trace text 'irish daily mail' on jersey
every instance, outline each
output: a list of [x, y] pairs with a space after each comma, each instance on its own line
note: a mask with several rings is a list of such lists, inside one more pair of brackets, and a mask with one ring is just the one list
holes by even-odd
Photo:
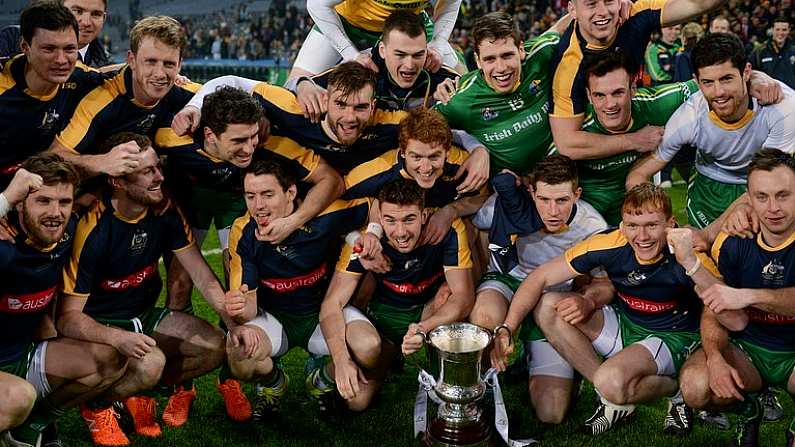
[[386, 152], [399, 146], [398, 139], [399, 122], [407, 115], [405, 111], [388, 111], [376, 109], [359, 138], [351, 145], [343, 145], [334, 140], [333, 131], [327, 127], [325, 115], [320, 123], [313, 123], [304, 117], [302, 110], [295, 97], [289, 90], [265, 83], [261, 83], [255, 87], [253, 95], [260, 102], [271, 125], [271, 135], [287, 137], [318, 154], [330, 165], [342, 173], [346, 173], [355, 167], [379, 156]]
[[555, 78], [552, 83], [553, 106], [551, 115], [557, 117], [573, 117], [583, 114], [589, 101], [586, 94], [585, 70], [592, 59], [597, 58], [609, 52], [622, 52], [627, 58], [631, 76], [637, 75], [644, 61], [645, 52], [652, 33], [660, 27], [662, 12], [666, 0], [637, 0], [632, 6], [629, 19], [621, 24], [613, 41], [604, 47], [587, 43], [579, 31], [576, 20], [572, 22], [561, 37], [559, 45], [550, 65]]
[[[375, 273], [376, 287], [373, 299], [400, 308], [410, 308], [422, 305], [432, 300], [439, 287], [445, 282], [444, 272], [449, 269], [467, 269], [472, 267], [471, 255], [464, 225], [460, 218], [456, 218], [447, 234], [439, 244], [433, 245], [428, 244], [417, 247], [409, 253], [402, 253], [390, 245], [386, 236], [381, 238], [383, 253], [391, 262], [391, 269], [385, 274]], [[349, 245], [345, 244], [336, 267], [338, 271], [360, 275], [366, 272]]]
[[73, 215], [68, 222], [65, 232], [61, 240], [47, 247], [36, 246], [26, 235], [20, 227], [18, 215], [13, 212], [7, 217], [14, 234], [14, 241], [0, 241], [0, 319], [0, 365], [17, 361], [27, 352], [30, 344], [34, 339], [34, 335], [52, 300], [56, 296], [64, 265], [70, 254], [78, 220]]
[[[618, 299], [614, 301], [614, 306], [634, 323], [646, 329], [656, 331], [698, 331], [702, 306], [701, 302], [694, 290], [694, 282], [686, 275], [685, 270], [666, 249], [654, 259], [649, 261], [639, 261], [629, 243], [619, 230], [604, 234], [595, 235], [567, 250], [564, 255], [567, 262], [571, 269], [579, 274], [585, 274], [598, 267], [602, 267], [615, 287]], [[702, 253], [697, 253], [702, 265], [718, 277], [717, 269], [711, 259]]]
[[[381, 156], [355, 168], [344, 177], [346, 191], [343, 196], [344, 199], [351, 199], [369, 197], [377, 197], [380, 190], [383, 186], [393, 180], [400, 179], [412, 179], [405, 167], [406, 161], [404, 156], [400, 155], [399, 150], [391, 150]], [[430, 189], [425, 190], [425, 205], [429, 208], [440, 208], [455, 201], [460, 197], [457, 188], [464, 180], [463, 176], [455, 180], [455, 175], [469, 156], [467, 152], [453, 145], [449, 150], [443, 166], [441, 175]]]
[[549, 72], [549, 62], [559, 42], [559, 34], [548, 32], [524, 43], [526, 55], [521, 67], [521, 80], [511, 93], [497, 93], [485, 80], [482, 70], [474, 70], [462, 76], [456, 93], [447, 104], [438, 103], [434, 106], [448, 121], [452, 128], [463, 130], [475, 137], [489, 150], [492, 174], [508, 169], [521, 174], [528, 172], [540, 160], [549, 153], [553, 141], [548, 119], [550, 100], [549, 92], [552, 78]]
[[341, 235], [359, 228], [368, 220], [369, 201], [364, 198], [351, 201], [337, 200], [320, 214], [295, 231], [282, 242], [276, 245], [256, 239], [257, 223], [248, 213], [237, 219], [230, 230], [230, 289], [235, 290], [245, 283], [250, 290], [257, 290], [258, 306], [267, 311], [283, 312], [296, 315], [307, 315], [317, 313], [328, 286], [331, 270], [330, 262], [339, 249]]
[[57, 86], [52, 93], [42, 96], [32, 94], [25, 80], [25, 72], [28, 65], [25, 55], [19, 55], [6, 63], [0, 75], [0, 147], [4, 148], [0, 154], [0, 188], [4, 188], [10, 180], [21, 162], [32, 156], [48, 149], [56, 136], [68, 123], [77, 105], [84, 95], [104, 81], [103, 74], [78, 62], [66, 83]]
[[149, 209], [135, 219], [126, 218], [115, 211], [110, 202], [110, 196], [104, 196], [79, 221], [71, 257], [63, 273], [64, 293], [88, 298], [83, 311], [92, 318], [113, 319], [131, 319], [139, 316], [156, 304], [162, 285], [158, 269], [159, 258], [167, 250], [174, 252], [186, 249], [194, 244], [193, 237], [186, 221], [176, 206], [169, 203], [159, 212]]
[[200, 86], [193, 83], [182, 86], [174, 85], [164, 97], [153, 106], [145, 106], [137, 102], [134, 97], [132, 83], [132, 72], [129, 67], [124, 67], [118, 74], [90, 92], [80, 101], [69, 124], [56, 138], [58, 142], [70, 150], [80, 154], [95, 154], [99, 145], [110, 136], [120, 132], [132, 132], [154, 138], [156, 129], [170, 127], [172, 117], [183, 108]]
[[[756, 238], [746, 239], [730, 236], [721, 232], [712, 246], [712, 256], [716, 261], [726, 284], [735, 288], [764, 289], [777, 289], [795, 287], [795, 232], [786, 241], [774, 248], [766, 244], [760, 232]], [[733, 337], [751, 342], [759, 346], [775, 351], [791, 352], [795, 350], [795, 317], [771, 313], [750, 306], [747, 310], [749, 319], [744, 331], [733, 333]]]

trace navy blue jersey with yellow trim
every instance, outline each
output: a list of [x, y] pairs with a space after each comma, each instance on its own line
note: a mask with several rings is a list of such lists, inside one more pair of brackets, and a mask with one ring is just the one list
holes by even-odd
[[[573, 271], [579, 274], [586, 274], [598, 267], [603, 267], [615, 288], [619, 298], [614, 302], [618, 309], [634, 323], [646, 329], [656, 331], [698, 331], [702, 304], [694, 290], [694, 283], [667, 248], [653, 261], [642, 262], [637, 259], [632, 248], [618, 229], [609, 233], [595, 235], [567, 250], [564, 255], [568, 264]], [[705, 268], [709, 269], [715, 276], [719, 276], [713, 262], [703, 253], [696, 254]]]
[[257, 226], [255, 220], [248, 214], [236, 219], [230, 231], [230, 289], [236, 289], [245, 283], [251, 291], [256, 289], [259, 307], [268, 311], [277, 311], [300, 315], [318, 313], [330, 279], [330, 254], [337, 252], [340, 242], [339, 236], [359, 228], [368, 220], [369, 200], [359, 199], [354, 201], [337, 200], [316, 217], [312, 219], [277, 245], [257, 240], [255, 233]]
[[376, 109], [369, 123], [357, 140], [351, 145], [346, 146], [336, 142], [326, 131], [323, 126], [325, 115], [319, 123], [313, 123], [304, 117], [296, 98], [289, 90], [265, 83], [261, 83], [254, 88], [254, 97], [259, 100], [271, 125], [271, 135], [290, 138], [302, 146], [312, 150], [338, 171], [346, 173], [355, 167], [373, 159], [398, 146], [398, 124], [407, 113], [400, 111], [388, 111]]
[[[438, 289], [445, 281], [444, 272], [448, 269], [463, 269], [472, 267], [471, 255], [464, 225], [460, 218], [456, 218], [447, 234], [438, 245], [423, 245], [408, 253], [402, 253], [390, 245], [385, 235], [381, 240], [384, 255], [391, 261], [391, 268], [386, 274], [373, 273], [376, 280], [376, 287], [373, 299], [396, 307], [407, 308], [423, 305], [433, 299]], [[340, 271], [361, 275], [366, 271], [359, 261], [357, 256], [353, 255], [352, 248], [346, 244], [343, 249], [336, 267]]]
[[564, 117], [573, 117], [584, 113], [588, 102], [584, 72], [590, 61], [608, 52], [621, 52], [626, 56], [632, 75], [639, 73], [651, 35], [661, 24], [662, 9], [667, 0], [638, 0], [632, 5], [630, 18], [621, 25], [613, 42], [603, 47], [588, 44], [579, 32], [576, 20], [571, 23], [561, 38], [550, 65], [551, 71], [554, 75], [552, 87], [553, 104], [551, 116]]
[[[385, 61], [381, 56], [377, 45], [371, 48], [372, 60], [378, 69], [375, 92], [376, 102], [376, 108], [386, 110], [409, 110], [421, 107], [428, 108], [436, 104], [433, 95], [439, 85], [448, 79], [455, 79], [461, 75], [446, 66], [441, 67], [434, 73], [422, 69], [414, 83], [408, 88], [401, 87], [395, 83], [390, 74]], [[328, 77], [333, 68], [312, 77], [313, 82], [324, 88], [328, 88]]]
[[[382, 186], [393, 180], [402, 178], [412, 179], [405, 168], [405, 157], [401, 156], [398, 150], [392, 150], [377, 158], [358, 166], [349, 172], [344, 178], [346, 190], [343, 196], [344, 199], [351, 199], [367, 197], [376, 197]], [[431, 208], [440, 208], [457, 200], [460, 196], [456, 188], [464, 179], [463, 175], [459, 180], [454, 178], [458, 170], [469, 156], [467, 152], [453, 145], [448, 152], [443, 168], [442, 174], [430, 189], [425, 190], [425, 206]]]
[[73, 216], [69, 219], [63, 236], [60, 241], [48, 247], [38, 247], [30, 241], [20, 227], [16, 213], [12, 213], [7, 217], [15, 233], [14, 242], [0, 240], [0, 365], [14, 362], [24, 355], [34, 338], [34, 334], [42, 320], [52, 299], [56, 296], [63, 268], [71, 249], [78, 220]]
[[137, 317], [154, 305], [159, 295], [162, 284], [158, 269], [158, 265], [161, 255], [168, 250], [174, 252], [190, 247], [194, 242], [188, 224], [176, 206], [168, 203], [162, 211], [147, 210], [138, 218], [131, 220], [122, 216], [114, 210], [108, 195], [95, 203], [79, 221], [70, 260], [66, 265], [63, 275], [64, 293], [88, 298], [83, 312], [94, 318], [115, 319], [129, 319]]
[[[729, 236], [722, 232], [716, 239], [712, 248], [712, 255], [716, 262], [726, 284], [735, 288], [766, 289], [775, 289], [795, 287], [795, 232], [787, 241], [776, 247], [771, 247], [764, 242], [761, 232], [755, 239], [746, 239]], [[748, 323], [743, 331], [733, 333], [734, 337], [748, 341], [771, 350], [791, 352], [795, 351], [795, 317], [776, 314], [752, 307], [746, 309], [749, 317]]]
[[[242, 184], [241, 169], [233, 164], [214, 157], [204, 150], [203, 139], [189, 136], [177, 136], [171, 128], [162, 128], [157, 131], [154, 142], [167, 158], [168, 180], [172, 188], [178, 190], [198, 186], [220, 192], [239, 192], [242, 198]], [[273, 158], [290, 167], [299, 179], [305, 180], [313, 173], [319, 162], [319, 157], [311, 151], [299, 146], [288, 138], [272, 137], [262, 144], [254, 154], [253, 159]]]
[[120, 132], [132, 132], [148, 136], [154, 140], [157, 129], [170, 127], [172, 117], [183, 108], [199, 88], [198, 84], [190, 83], [184, 86], [173, 86], [159, 102], [152, 106], [143, 106], [135, 100], [132, 88], [132, 72], [129, 67], [124, 67], [118, 74], [90, 92], [80, 101], [68, 125], [57, 135], [56, 140], [65, 147], [80, 154], [96, 154], [99, 145], [108, 137]]
[[67, 125], [81, 98], [104, 81], [103, 75], [97, 71], [78, 63], [67, 82], [58, 86], [56, 90], [47, 96], [36, 96], [29, 91], [25, 80], [26, 58], [22, 54], [6, 62], [0, 76], [0, 147], [4, 148], [0, 154], [0, 190], [5, 187], [20, 164], [29, 157], [48, 149], [56, 135]]

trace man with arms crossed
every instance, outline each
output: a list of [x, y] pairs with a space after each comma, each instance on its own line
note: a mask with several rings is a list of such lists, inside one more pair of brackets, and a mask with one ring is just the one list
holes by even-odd
[[[605, 432], [634, 412], [635, 404], [647, 402], [666, 396], [670, 398], [668, 415], [665, 422], [665, 431], [684, 434], [692, 428], [692, 411], [684, 406], [676, 376], [689, 351], [697, 345], [701, 302], [693, 289], [696, 284], [703, 290], [718, 281], [716, 269], [708, 257], [693, 250], [691, 229], [675, 229], [670, 199], [662, 188], [644, 183], [628, 191], [622, 209], [622, 222], [619, 229], [606, 234], [595, 235], [541, 266], [529, 275], [514, 296], [504, 324], [513, 331], [534, 307], [536, 321], [551, 344], [577, 371], [594, 384], [601, 401], [597, 411], [585, 423], [593, 435]], [[545, 288], [591, 271], [602, 266], [615, 289], [618, 299], [610, 305], [610, 300], [595, 302], [588, 296], [545, 295], [537, 307], [536, 304]], [[501, 335], [492, 354], [495, 367], [504, 368], [509, 340]], [[676, 254], [669, 253], [669, 243]]]
[[[469, 318], [471, 322], [483, 327], [493, 329], [504, 320], [515, 291], [527, 275], [545, 262], [563, 253], [565, 249], [586, 238], [607, 229], [607, 224], [590, 205], [579, 199], [581, 191], [577, 179], [577, 169], [574, 162], [562, 155], [552, 155], [537, 163], [532, 174], [532, 191], [529, 195], [523, 186], [516, 186], [515, 177], [509, 173], [501, 173], [491, 181], [497, 193], [475, 216], [474, 223], [480, 229], [491, 229], [492, 233], [508, 228], [523, 229], [515, 243], [517, 259], [507, 269], [493, 258], [477, 290], [476, 301]], [[530, 355], [528, 391], [538, 419], [546, 423], [561, 423], [570, 402], [574, 371], [545, 340], [529, 319], [523, 327], [522, 339], [526, 338], [525, 349]], [[565, 292], [573, 288], [571, 280], [549, 290]], [[509, 240], [514, 231], [510, 230], [500, 236], [503, 241]], [[488, 245], [491, 250], [504, 249], [492, 241]], [[608, 293], [613, 293], [608, 284]], [[491, 256], [498, 256], [493, 250]]]
[[70, 407], [100, 395], [124, 374], [127, 359], [103, 341], [92, 343], [62, 336], [36, 342], [38, 329], [44, 328], [44, 333], [51, 332], [52, 322], [48, 313], [58, 293], [62, 270], [74, 240], [77, 219], [71, 212], [79, 176], [74, 166], [53, 153], [29, 158], [16, 173], [8, 188], [0, 195], [0, 213], [7, 218], [14, 241], [0, 241], [0, 275], [3, 285], [0, 295], [0, 396], [0, 446], [30, 447], [39, 445], [41, 433]]
[[[375, 327], [359, 327], [368, 330], [368, 340], [381, 340], [376, 357], [370, 357], [370, 351], [363, 351], [352, 341], [347, 332], [353, 323], [346, 326], [344, 309], [354, 293], [361, 277], [365, 272], [351, 245], [346, 244], [343, 249], [320, 311], [320, 324], [332, 358], [320, 372], [314, 384], [325, 400], [334, 399], [335, 388], [353, 411], [362, 411], [368, 407], [383, 380], [389, 366], [401, 350], [405, 356], [422, 349], [424, 341], [417, 331], [428, 332], [441, 325], [464, 320], [471, 310], [474, 294], [470, 269], [472, 264], [465, 228], [460, 219], [456, 219], [441, 243], [434, 245], [418, 245], [429, 211], [424, 204], [424, 192], [413, 180], [401, 179], [389, 183], [382, 188], [378, 196], [380, 205], [379, 218], [385, 234], [381, 239], [384, 255], [391, 260], [391, 269], [383, 274], [375, 273], [376, 287], [366, 312]], [[434, 300], [437, 290], [446, 280], [452, 294], [444, 299]]]
[[[687, 403], [695, 408], [718, 410], [731, 410], [739, 416], [734, 445], [744, 447], [758, 446], [759, 428], [763, 413], [757, 394], [765, 386], [782, 387], [791, 395], [795, 394], [795, 308], [795, 198], [795, 162], [791, 155], [775, 149], [763, 149], [753, 156], [748, 169], [748, 190], [751, 206], [759, 221], [759, 232], [754, 238], [743, 238], [720, 233], [712, 248], [712, 255], [726, 284], [716, 284], [700, 293], [706, 308], [701, 322], [702, 348], [695, 352], [685, 364], [681, 373], [683, 394]], [[748, 322], [740, 327], [726, 326], [719, 318], [737, 312]], [[795, 419], [786, 431], [786, 446], [791, 447], [795, 444]]]
[[[156, 403], [153, 397], [132, 395], [153, 388], [160, 380], [171, 386], [202, 375], [219, 366], [224, 356], [224, 337], [222, 332], [205, 321], [187, 314], [155, 306], [162, 284], [158, 271], [158, 262], [165, 251], [170, 250], [188, 272], [201, 293], [234, 334], [236, 323], [224, 312], [224, 292], [194, 242], [188, 225], [175, 205], [164, 199], [162, 189], [163, 179], [157, 155], [146, 137], [128, 133], [114, 135], [105, 143], [105, 151], [122, 144], [140, 149], [142, 162], [132, 174], [108, 178], [112, 191], [103, 195], [80, 220], [71, 257], [64, 271], [64, 296], [60, 303], [56, 324], [61, 334], [81, 340], [110, 343], [129, 360], [129, 369], [115, 389], [134, 418], [136, 433], [151, 437], [160, 436], [161, 430], [156, 420]], [[94, 404], [92, 409], [85, 405], [82, 413], [87, 422], [102, 424], [92, 435], [98, 445], [124, 445], [128, 442], [113, 418], [107, 416], [113, 409]], [[170, 399], [164, 414], [164, 422], [177, 426], [186, 418], [194, 395], [193, 390], [179, 390]]]
[[689, 224], [703, 229], [721, 215], [731, 203], [746, 191], [747, 169], [753, 155], [761, 148], [776, 148], [788, 153], [795, 153], [795, 92], [779, 82], [783, 93], [783, 100], [777, 104], [762, 106], [749, 95], [749, 81], [751, 66], [747, 62], [742, 42], [734, 34], [711, 34], [698, 42], [692, 53], [692, 60], [700, 90], [677, 110], [666, 125], [663, 141], [658, 149], [637, 162], [630, 172], [627, 181], [629, 187], [641, 183], [660, 170], [686, 145], [696, 146], [696, 174], [691, 180], [688, 190], [687, 210]]

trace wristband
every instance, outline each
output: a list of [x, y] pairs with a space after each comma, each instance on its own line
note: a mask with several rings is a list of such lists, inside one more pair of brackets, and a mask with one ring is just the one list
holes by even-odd
[[4, 193], [0, 193], [0, 217], [4, 217], [7, 215], [11, 208], [11, 206], [7, 198]]
[[696, 258], [696, 263], [689, 269], [685, 272], [688, 277], [691, 277], [698, 271], [702, 264], [699, 258], [697, 256]]
[[384, 232], [382, 226], [379, 224], [374, 222], [370, 222], [367, 227], [366, 232], [375, 235], [380, 240], [383, 236]]
[[312, 78], [306, 76], [302, 76], [300, 77], [299, 77], [295, 85], [297, 90], [297, 88], [301, 82], [305, 81], [309, 81], [310, 82], [314, 85], [316, 85]]

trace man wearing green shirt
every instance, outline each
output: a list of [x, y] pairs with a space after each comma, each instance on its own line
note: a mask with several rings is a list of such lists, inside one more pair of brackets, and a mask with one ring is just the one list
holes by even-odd
[[[587, 106], [583, 130], [590, 132], [608, 135], [634, 132], [648, 125], [663, 126], [678, 107], [693, 93], [699, 90], [695, 81], [669, 84], [651, 88], [637, 88], [627, 67], [626, 58], [620, 53], [610, 53], [603, 58], [595, 59], [585, 70], [587, 93], [590, 102]], [[598, 211], [610, 225], [618, 225], [621, 219], [620, 210], [624, 196], [626, 178], [633, 163], [642, 155], [638, 152], [630, 151], [602, 158], [578, 161], [578, 171], [583, 192], [582, 197]]]
[[475, 137], [489, 150], [491, 161], [491, 172], [494, 173], [506, 168], [520, 174], [528, 172], [536, 162], [546, 156], [550, 149], [552, 137], [548, 121], [550, 77], [548, 65], [559, 40], [558, 28], [564, 28], [569, 21], [568, 16], [542, 35], [523, 43], [519, 39], [511, 16], [500, 11], [484, 15], [476, 21], [473, 30], [476, 60], [479, 70], [471, 71], [459, 79], [457, 90], [446, 104], [439, 103], [435, 107], [448, 121], [452, 127], [464, 130]]
[[645, 57], [645, 65], [653, 86], [665, 84], [673, 82], [674, 66], [674, 57], [681, 47], [678, 37], [681, 27], [680, 25], [661, 28], [660, 38], [650, 43], [646, 50]]

